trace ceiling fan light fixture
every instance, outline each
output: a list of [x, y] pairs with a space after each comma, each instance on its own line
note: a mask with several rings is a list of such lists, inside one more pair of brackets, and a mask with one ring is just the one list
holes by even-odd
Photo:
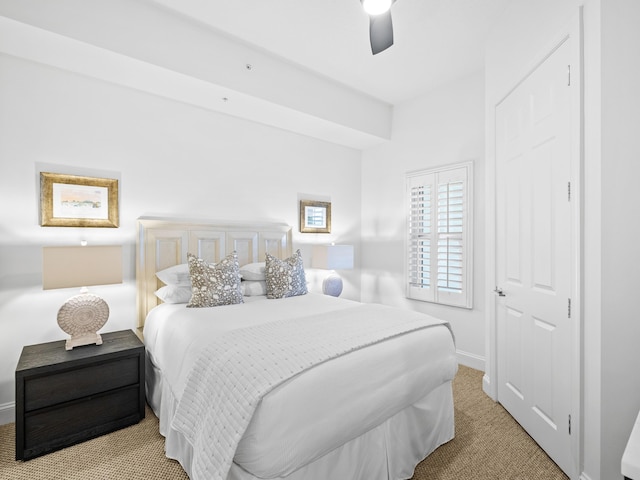
[[362, 0], [362, 4], [365, 12], [372, 16], [381, 15], [389, 10], [393, 2], [392, 0]]

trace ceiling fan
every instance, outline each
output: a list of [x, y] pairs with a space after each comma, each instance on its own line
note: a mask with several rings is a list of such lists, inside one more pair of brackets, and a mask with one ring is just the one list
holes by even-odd
[[393, 45], [393, 30], [391, 12], [390, 8], [396, 0], [360, 0], [365, 11], [370, 16], [370, 42], [373, 55], [380, 53]]

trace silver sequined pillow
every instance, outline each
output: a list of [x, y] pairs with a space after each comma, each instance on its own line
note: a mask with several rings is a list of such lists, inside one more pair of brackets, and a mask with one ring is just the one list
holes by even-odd
[[210, 307], [243, 303], [243, 296], [240, 289], [240, 283], [239, 266], [236, 251], [214, 264], [210, 264], [204, 260], [188, 252], [188, 261], [192, 290], [192, 295], [187, 307]]
[[303, 295], [307, 293], [306, 279], [300, 250], [297, 250], [293, 256], [284, 260], [281, 260], [267, 253], [265, 269], [266, 279], [267, 298], [274, 299]]

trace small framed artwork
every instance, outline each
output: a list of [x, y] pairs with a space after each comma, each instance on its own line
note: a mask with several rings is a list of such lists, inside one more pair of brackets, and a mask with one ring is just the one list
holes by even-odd
[[300, 233], [331, 233], [331, 203], [329, 202], [312, 201], [302, 200], [300, 203]]
[[113, 179], [40, 172], [41, 226], [74, 227], [119, 227], [118, 197], [118, 179]]

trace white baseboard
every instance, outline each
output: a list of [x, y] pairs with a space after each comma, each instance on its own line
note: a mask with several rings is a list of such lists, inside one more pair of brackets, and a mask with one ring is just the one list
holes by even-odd
[[582, 472], [579, 477], [579, 480], [591, 480], [591, 479], [586, 473]]
[[0, 405], [0, 425], [3, 425], [15, 422], [15, 402], [11, 402]]
[[485, 358], [468, 352], [458, 350], [456, 351], [458, 363], [465, 366], [485, 372]]

